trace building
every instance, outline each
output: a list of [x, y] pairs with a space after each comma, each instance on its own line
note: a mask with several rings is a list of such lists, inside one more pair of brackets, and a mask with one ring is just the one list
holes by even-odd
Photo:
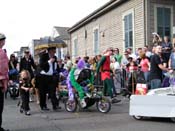
[[51, 37], [56, 38], [58, 38], [64, 41], [67, 45], [67, 47], [65, 48], [61, 48], [57, 49], [58, 58], [64, 59], [65, 56], [70, 55], [71, 50], [70, 46], [71, 48], [70, 43], [70, 36], [68, 32], [69, 27], [64, 27], [54, 26], [53, 29]]
[[93, 56], [103, 52], [106, 48], [111, 47], [117, 47], [123, 52], [126, 48], [131, 47], [135, 50], [137, 48], [142, 47], [146, 45], [152, 46], [152, 33], [157, 31], [160, 35], [162, 37], [166, 35], [172, 38], [175, 33], [175, 0], [110, 0], [110, 1], [87, 16], [83, 19], [78, 22], [69, 29], [70, 36], [71, 40], [72, 56], [74, 58], [78, 56]]
[[[59, 27], [55, 26], [54, 28], [53, 26], [52, 35], [50, 36], [41, 37], [40, 39], [33, 39], [31, 43], [29, 45], [30, 52], [31, 54], [34, 58], [35, 62], [39, 62], [39, 54], [43, 52], [45, 50], [35, 50], [36, 45], [42, 44], [43, 40], [46, 39], [54, 38], [58, 38], [62, 40], [68, 45], [70, 44], [70, 35], [69, 35], [67, 30], [70, 28], [66, 27]], [[70, 50], [72, 49], [68, 48], [71, 46], [69, 46], [65, 48], [57, 49], [56, 57], [57, 56], [59, 58], [65, 58], [63, 57], [70, 54]]]

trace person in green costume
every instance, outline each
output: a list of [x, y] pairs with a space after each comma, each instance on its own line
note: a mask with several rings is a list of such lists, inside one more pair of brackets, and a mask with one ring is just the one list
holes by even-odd
[[108, 94], [111, 98], [111, 102], [113, 103], [117, 103], [121, 101], [122, 100], [118, 100], [115, 98], [113, 98], [112, 86], [113, 86], [110, 74], [111, 74], [110, 65], [110, 56], [114, 55], [113, 54], [113, 48], [109, 47], [111, 48], [108, 48], [102, 57], [100, 61], [97, 66], [97, 74], [101, 68], [101, 80], [103, 81], [104, 85], [103, 92], [104, 96], [108, 96]]
[[[78, 93], [80, 99], [80, 103], [83, 108], [86, 107], [87, 103], [86, 105], [85, 98], [85, 94], [89, 93], [85, 91], [86, 86], [91, 84], [92, 86], [94, 78], [93, 77], [92, 72], [91, 74], [90, 70], [91, 69], [86, 69], [86, 66], [85, 67], [86, 64], [83, 59], [80, 59], [77, 64], [77, 66], [72, 68], [70, 72], [70, 80], [71, 84], [75, 89]], [[80, 84], [81, 83], [83, 82], [85, 83], [85, 87]], [[83, 70], [86, 71], [84, 73]], [[85, 69], [87, 70], [85, 70], [83, 69]]]

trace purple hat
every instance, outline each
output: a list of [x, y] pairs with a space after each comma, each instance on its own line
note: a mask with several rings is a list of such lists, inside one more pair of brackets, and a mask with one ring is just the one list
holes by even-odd
[[84, 68], [86, 65], [84, 60], [82, 59], [80, 59], [77, 64], [77, 68], [80, 69]]

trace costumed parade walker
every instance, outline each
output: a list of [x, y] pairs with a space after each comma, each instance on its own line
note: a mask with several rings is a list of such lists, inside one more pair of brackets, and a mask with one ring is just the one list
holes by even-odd
[[105, 113], [109, 112], [111, 108], [111, 104], [109, 99], [107, 97], [103, 96], [101, 87], [96, 86], [92, 85], [94, 84], [94, 75], [91, 70], [85, 67], [85, 61], [80, 59], [76, 67], [71, 69], [71, 70], [67, 79], [67, 83], [69, 95], [67, 100], [65, 103], [65, 108], [68, 112], [72, 112], [76, 111], [78, 106], [83, 109], [86, 109], [95, 104], [99, 112]]
[[131, 95], [130, 100], [130, 105], [129, 114], [138, 120], [142, 119], [145, 117], [155, 117], [170, 118], [174, 123], [175, 121], [175, 71], [173, 71], [169, 73], [169, 80], [170, 86], [168, 87], [166, 87], [155, 89], [150, 90], [146, 95]]

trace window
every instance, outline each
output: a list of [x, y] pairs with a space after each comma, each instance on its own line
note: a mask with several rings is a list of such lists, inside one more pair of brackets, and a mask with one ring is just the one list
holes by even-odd
[[125, 46], [124, 44], [125, 48], [132, 47], [133, 47], [133, 22], [132, 13], [125, 15], [124, 18], [124, 36]]
[[76, 37], [73, 41], [73, 55], [75, 58], [78, 54], [78, 47], [77, 49], [78, 45], [78, 39]]
[[93, 43], [94, 55], [97, 55], [99, 52], [99, 29], [97, 28], [96, 27], [93, 31]]
[[158, 7], [157, 10], [157, 31], [158, 33], [161, 37], [168, 36], [170, 37], [171, 35], [171, 15], [170, 17], [171, 13], [171, 9], [170, 8]]

